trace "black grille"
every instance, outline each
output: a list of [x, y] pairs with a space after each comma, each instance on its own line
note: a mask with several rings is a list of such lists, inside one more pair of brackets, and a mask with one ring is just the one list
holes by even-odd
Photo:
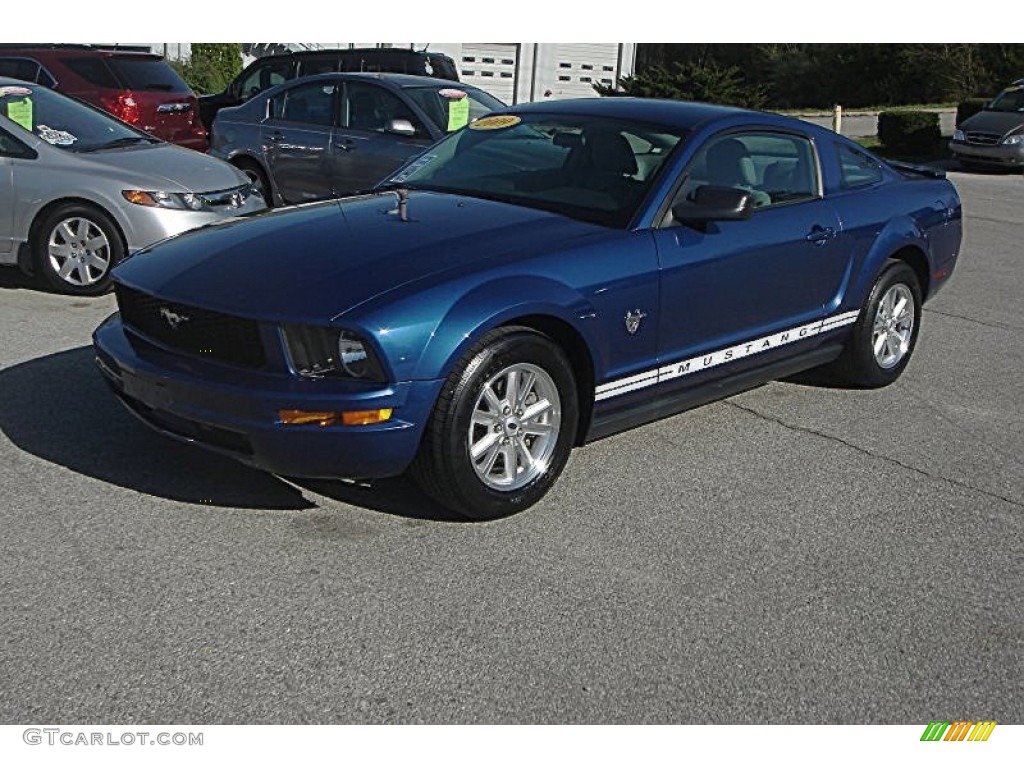
[[116, 294], [122, 320], [126, 326], [144, 336], [181, 351], [231, 364], [254, 368], [263, 367], [266, 361], [258, 325], [255, 321], [224, 314], [192, 306], [166, 301], [117, 284]]
[[966, 141], [970, 144], [991, 146], [999, 143], [1002, 137], [1001, 134], [995, 134], [983, 132], [966, 132]]

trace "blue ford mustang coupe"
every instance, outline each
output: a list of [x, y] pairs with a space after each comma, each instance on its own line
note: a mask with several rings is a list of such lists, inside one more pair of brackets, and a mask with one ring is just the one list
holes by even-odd
[[833, 376], [852, 386], [881, 387], [897, 379], [911, 358], [922, 320], [922, 304], [943, 286], [954, 268], [961, 240], [961, 206], [955, 188], [938, 172], [886, 163], [832, 132], [794, 119], [712, 105], [616, 98], [527, 104], [479, 119], [429, 149], [367, 195], [286, 209], [185, 234], [138, 253], [114, 271], [119, 310], [94, 332], [97, 363], [116, 394], [135, 415], [158, 431], [288, 477], [380, 478], [410, 471], [429, 495], [472, 518], [491, 518], [524, 509], [541, 498], [560, 474], [572, 447], [812, 367], [826, 366]]

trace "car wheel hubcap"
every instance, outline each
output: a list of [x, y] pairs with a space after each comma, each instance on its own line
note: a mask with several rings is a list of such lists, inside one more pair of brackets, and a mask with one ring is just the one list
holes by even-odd
[[468, 433], [468, 447], [471, 461], [478, 478], [487, 486], [495, 490], [508, 491], [522, 488], [546, 472], [557, 443], [561, 421], [560, 397], [554, 381], [542, 368], [529, 364], [517, 364], [503, 370], [486, 382], [475, 404]]
[[95, 222], [83, 217], [73, 217], [61, 221], [51, 232], [48, 242], [48, 255], [50, 264], [54, 272], [63, 280], [72, 285], [81, 287], [93, 285], [101, 280], [106, 274], [110, 266], [110, 242], [102, 230]]
[[879, 303], [874, 320], [872, 337], [873, 351], [877, 364], [884, 369], [891, 369], [901, 362], [909, 350], [915, 324], [915, 311], [913, 295], [905, 284], [897, 284], [887, 290]]

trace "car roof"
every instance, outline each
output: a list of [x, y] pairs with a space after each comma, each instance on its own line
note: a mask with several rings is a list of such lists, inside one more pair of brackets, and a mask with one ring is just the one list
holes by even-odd
[[383, 82], [388, 83], [400, 88], [420, 87], [454, 88], [463, 90], [467, 89], [479, 91], [478, 87], [459, 82], [435, 77], [400, 73], [372, 72], [329, 72], [292, 79], [273, 87], [276, 89], [285, 86], [292, 86], [298, 83], [303, 83], [317, 80], [342, 79]]
[[433, 56], [445, 56], [447, 55], [436, 51], [421, 51], [403, 48], [381, 48], [363, 47], [361, 48], [326, 48], [311, 50], [294, 51], [267, 55], [258, 57], [253, 63], [289, 59], [300, 59], [343, 54], [390, 56], [422, 57]]
[[734, 107], [694, 102], [686, 102], [667, 99], [657, 99], [626, 97], [594, 97], [586, 98], [524, 103], [509, 108], [508, 112], [579, 115], [637, 120], [688, 130], [702, 123], [723, 118], [744, 115], [763, 117], [769, 114]]
[[149, 50], [96, 46], [81, 44], [40, 44], [0, 44], [0, 55], [15, 55], [29, 53], [36, 55], [43, 53], [60, 53], [63, 57], [86, 56], [120, 57], [143, 58], [162, 60], [163, 57]]

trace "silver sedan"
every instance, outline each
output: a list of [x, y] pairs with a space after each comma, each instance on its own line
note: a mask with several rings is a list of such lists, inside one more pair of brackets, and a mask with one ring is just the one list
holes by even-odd
[[220, 160], [161, 141], [85, 104], [30, 83], [0, 78], [0, 264], [18, 264], [27, 272], [38, 272], [53, 289], [66, 293], [96, 295], [109, 289], [111, 267], [138, 249], [193, 228], [267, 208], [243, 172]]

